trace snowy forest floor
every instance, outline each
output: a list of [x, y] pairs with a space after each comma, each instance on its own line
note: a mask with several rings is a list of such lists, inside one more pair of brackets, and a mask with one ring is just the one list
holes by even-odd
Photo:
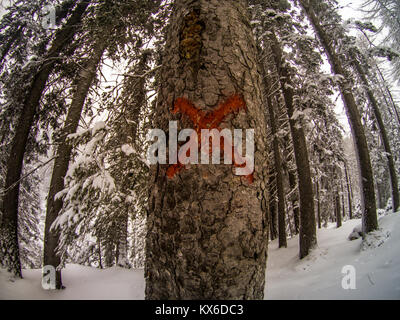
[[[266, 288], [265, 299], [400, 299], [400, 213], [382, 216], [379, 221], [380, 231], [368, 237], [369, 248], [361, 250], [362, 239], [350, 241], [347, 238], [354, 228], [360, 224], [360, 219], [345, 221], [340, 229], [333, 224], [318, 231], [318, 248], [308, 257], [300, 261], [298, 257], [298, 237], [293, 238], [288, 241], [288, 248], [278, 249], [277, 241], [273, 241], [269, 244]], [[0, 270], [0, 299], [144, 299], [144, 286], [143, 269], [129, 270], [116, 267], [104, 270], [76, 265], [68, 265], [63, 272], [63, 281], [67, 289], [57, 292], [44, 291], [41, 287], [41, 270], [23, 270], [24, 279], [12, 281], [5, 270]], [[343, 290], [342, 285], [342, 280], [344, 276], [341, 269], [346, 265], [351, 265], [355, 267], [356, 273], [356, 289]]]

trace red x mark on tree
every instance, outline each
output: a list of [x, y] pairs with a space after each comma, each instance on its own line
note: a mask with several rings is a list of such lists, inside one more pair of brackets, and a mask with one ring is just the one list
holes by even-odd
[[[182, 97], [175, 100], [174, 109], [171, 111], [173, 114], [180, 113], [185, 115], [193, 122], [198, 139], [197, 140], [200, 145], [200, 137], [202, 129], [219, 129], [218, 127], [227, 115], [238, 112], [242, 109], [246, 110], [246, 104], [242, 97], [236, 94], [231, 96], [225, 101], [217, 106], [213, 111], [205, 112], [199, 109], [191, 102], [187, 99]], [[243, 158], [232, 145], [231, 141], [226, 142], [232, 151], [232, 156], [234, 167], [245, 167], [245, 161]], [[171, 178], [185, 166], [179, 162], [170, 166], [167, 170], [167, 176]], [[253, 183], [253, 173], [249, 174], [250, 175], [245, 176], [249, 183]], [[221, 146], [224, 144], [221, 138]], [[208, 153], [212, 152], [208, 149]], [[223, 150], [222, 146], [221, 150]]]

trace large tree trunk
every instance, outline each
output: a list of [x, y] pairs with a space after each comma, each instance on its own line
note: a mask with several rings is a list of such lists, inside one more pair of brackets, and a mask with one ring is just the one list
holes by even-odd
[[[57, 269], [60, 263], [60, 258], [57, 253], [56, 249], [58, 245], [59, 239], [58, 231], [50, 229], [54, 221], [56, 220], [63, 205], [62, 198], [55, 198], [56, 195], [64, 189], [64, 179], [68, 169], [72, 151], [72, 145], [66, 141], [68, 135], [76, 132], [79, 122], [84, 104], [90, 87], [96, 74], [96, 71], [106, 46], [106, 42], [100, 39], [93, 49], [91, 56], [79, 74], [78, 78], [75, 83], [76, 88], [68, 112], [63, 131], [63, 135], [58, 147], [50, 184], [49, 193], [47, 199], [47, 209], [45, 222], [44, 241], [44, 250], [43, 261], [44, 265], [50, 265]], [[56, 270], [56, 289], [62, 289], [61, 270]]]
[[391, 184], [392, 196], [393, 212], [396, 212], [400, 204], [398, 182], [394, 160], [384, 122], [379, 108], [378, 103], [371, 89], [370, 89], [368, 80], [366, 75], [364, 71], [356, 58], [357, 57], [353, 57], [353, 64], [363, 85], [365, 91], [373, 111], [375, 118], [377, 122], [380, 134], [384, 148], [386, 154], [389, 173]]
[[89, 2], [83, 1], [77, 5], [75, 10], [64, 27], [57, 32], [53, 42], [44, 60], [45, 61], [38, 72], [35, 76], [29, 92], [25, 100], [24, 104], [16, 129], [15, 135], [11, 144], [11, 150], [7, 162], [7, 169], [5, 183], [5, 193], [2, 200], [2, 219], [0, 229], [0, 261], [9, 270], [17, 276], [21, 277], [21, 268], [19, 254], [17, 225], [18, 211], [19, 186], [25, 150], [29, 135], [40, 100], [48, 78], [59, 55], [63, 48], [69, 44], [76, 31], [82, 16], [87, 8]]
[[374, 181], [369, 152], [366, 138], [362, 124], [361, 117], [352, 92], [351, 85], [348, 74], [344, 68], [339, 57], [332, 46], [332, 40], [324, 30], [320, 23], [315, 12], [322, 3], [318, 0], [313, 1], [303, 0], [300, 1], [326, 52], [333, 71], [336, 75], [340, 75], [344, 78], [340, 85], [341, 92], [356, 148], [357, 159], [360, 172], [360, 180], [363, 216], [362, 217], [363, 232], [366, 233], [377, 229], [378, 225], [376, 207], [374, 185]]
[[272, 36], [272, 50], [284, 98], [289, 121], [290, 129], [292, 138], [298, 177], [300, 204], [300, 235], [299, 239], [300, 249], [299, 255], [300, 259], [304, 257], [317, 245], [315, 216], [314, 209], [314, 200], [310, 166], [306, 141], [304, 130], [297, 120], [292, 119], [295, 110], [294, 101], [294, 87], [291, 81], [291, 77], [289, 69], [284, 63], [282, 50], [275, 36]]
[[[264, 294], [268, 228], [265, 214], [268, 195], [266, 188], [268, 173], [264, 163], [267, 156], [265, 142], [266, 130], [261, 78], [258, 66], [256, 45], [253, 39], [247, 11], [247, 1], [213, 0], [176, 0], [169, 28], [163, 64], [160, 74], [160, 88], [153, 126], [168, 131], [168, 120], [173, 119], [171, 113], [177, 98], [185, 97], [203, 112], [209, 112], [207, 120], [212, 122], [218, 120], [216, 112], [223, 102], [234, 95], [246, 103], [246, 110], [242, 110], [233, 115], [226, 114], [220, 127], [232, 129], [255, 128], [255, 163], [254, 181], [233, 174], [231, 165], [188, 165], [173, 176], [167, 177], [167, 165], [158, 165], [151, 168], [153, 185], [151, 193], [147, 223], [146, 256], [145, 276], [146, 280], [145, 299], [262, 299]], [[193, 127], [187, 115], [176, 115], [182, 128]], [[202, 113], [194, 110], [198, 116]]]

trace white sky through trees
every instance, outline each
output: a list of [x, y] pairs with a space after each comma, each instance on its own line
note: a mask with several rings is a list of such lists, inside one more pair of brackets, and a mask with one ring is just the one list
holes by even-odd
[[[365, 15], [362, 11], [362, 6], [365, 0], [338, 0], [338, 2], [341, 7], [339, 11], [342, 16], [344, 21], [349, 19], [362, 20]], [[346, 132], [346, 136], [350, 134], [350, 129], [341, 98], [338, 90], [334, 96], [336, 107], [335, 112], [340, 123]], [[389, 71], [390, 65], [381, 59], [381, 68], [385, 71], [385, 76], [387, 76], [389, 84], [392, 86], [392, 94], [394, 94], [396, 100], [400, 100], [400, 87], [395, 84], [395, 79], [390, 79]], [[115, 75], [121, 73], [121, 70], [113, 70], [106, 66], [103, 70], [107, 80], [117, 80]], [[7, 6], [13, 3], [13, 0], [0, 0], [0, 19], [4, 14]], [[373, 39], [375, 44], [379, 44], [379, 42], [384, 36], [374, 37], [371, 34], [371, 39]], [[326, 60], [326, 72], [330, 72], [330, 66]], [[371, 21], [375, 24], [379, 26], [379, 21]], [[349, 32], [355, 36], [356, 32], [354, 31]]]

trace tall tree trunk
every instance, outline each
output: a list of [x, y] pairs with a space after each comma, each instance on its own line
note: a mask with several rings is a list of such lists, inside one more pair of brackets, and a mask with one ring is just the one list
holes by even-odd
[[386, 155], [387, 159], [387, 162], [391, 184], [392, 196], [393, 212], [396, 212], [400, 204], [399, 193], [398, 180], [396, 172], [395, 165], [388, 136], [386, 130], [384, 122], [379, 108], [378, 103], [372, 91], [369, 86], [369, 82], [365, 73], [357, 59], [353, 55], [353, 64], [363, 85], [365, 91], [373, 111], [375, 118], [377, 122], [380, 134]]
[[313, 191], [310, 166], [306, 141], [304, 130], [297, 120], [292, 119], [295, 110], [294, 101], [294, 87], [292, 83], [289, 69], [284, 63], [282, 50], [274, 34], [271, 38], [273, 55], [275, 59], [276, 68], [278, 73], [287, 111], [292, 139], [297, 169], [300, 201], [300, 235], [299, 240], [300, 248], [299, 257], [301, 259], [308, 255], [311, 249], [315, 247], [317, 243]]
[[[264, 164], [268, 154], [264, 141], [266, 134], [264, 105], [262, 95], [262, 81], [258, 67], [256, 45], [254, 41], [247, 11], [247, 1], [209, 0], [176, 0], [169, 29], [163, 64], [160, 74], [160, 88], [153, 126], [168, 131], [168, 120], [173, 119], [170, 111], [178, 98], [184, 97], [193, 103], [198, 111], [192, 110], [199, 116], [208, 111], [206, 122], [218, 120], [216, 112], [229, 97], [235, 97], [236, 102], [244, 101], [247, 107], [234, 115], [227, 114], [220, 126], [230, 129], [255, 128], [255, 167], [253, 184], [250, 177], [244, 178], [233, 174], [231, 165], [189, 165], [167, 178], [168, 165], [158, 165], [151, 168], [154, 185], [151, 191], [147, 223], [146, 256], [145, 276], [146, 280], [145, 299], [262, 299], [264, 294], [268, 228], [265, 213], [268, 198], [267, 183], [268, 171]], [[179, 118], [182, 128], [193, 127], [186, 114], [174, 116]]]
[[119, 230], [117, 246], [116, 257], [116, 265], [124, 268], [128, 266], [128, 260], [127, 256], [128, 244], [127, 239], [128, 241], [128, 223], [129, 219], [128, 211], [124, 211], [124, 212], [120, 220], [120, 224], [118, 226]]
[[29, 135], [40, 100], [48, 78], [60, 53], [65, 46], [69, 44], [77, 29], [80, 21], [89, 3], [86, 1], [81, 1], [77, 6], [65, 26], [58, 31], [39, 71], [35, 76], [29, 92], [25, 100], [24, 104], [16, 129], [15, 135], [12, 141], [10, 154], [8, 155], [5, 183], [5, 191], [2, 201], [2, 219], [0, 229], [0, 261], [9, 271], [22, 278], [19, 254], [17, 223], [18, 215], [19, 181], [21, 174], [25, 150]]
[[[295, 194], [292, 199], [292, 204], [294, 220], [295, 228], [295, 234], [299, 234], [300, 222], [300, 208], [298, 204], [298, 192], [295, 192]], [[297, 186], [295, 172], [289, 169], [288, 171], [289, 185], [291, 189], [291, 193]]]
[[102, 258], [101, 246], [101, 242], [99, 237], [98, 236], [96, 240], [97, 244], [97, 251], [99, 266], [100, 269], [103, 269]]
[[335, 212], [337, 227], [338, 228], [342, 226], [341, 210], [340, 207], [340, 198], [338, 190], [336, 190], [335, 199]]
[[276, 179], [277, 190], [278, 202], [278, 228], [279, 244], [279, 248], [283, 247], [287, 247], [286, 225], [285, 212], [285, 203], [283, 182], [282, 169], [281, 158], [278, 138], [276, 134], [277, 134], [277, 129], [275, 121], [275, 116], [274, 107], [270, 101], [268, 101], [268, 106], [269, 114], [271, 129], [273, 137], [273, 146], [274, 160]]
[[351, 183], [350, 178], [348, 174], [347, 164], [344, 162], [345, 175], [346, 181], [347, 197], [348, 201], [349, 219], [351, 219], [353, 218], [352, 213], [353, 215], [352, 206], [352, 202], [351, 187]]
[[317, 204], [317, 212], [318, 224], [318, 228], [321, 229], [321, 220], [320, 203], [320, 197], [319, 186], [319, 182], [317, 179], [316, 184], [316, 188]]
[[326, 52], [333, 71], [337, 75], [341, 75], [344, 79], [340, 84], [341, 93], [352, 132], [356, 148], [357, 159], [360, 172], [360, 180], [363, 216], [362, 217], [363, 232], [367, 233], [377, 229], [378, 225], [376, 207], [374, 185], [374, 180], [367, 141], [362, 124], [360, 113], [356, 104], [352, 91], [348, 73], [343, 67], [340, 59], [332, 46], [332, 40], [324, 30], [321, 25], [314, 10], [322, 3], [318, 0], [312, 1], [302, 0], [300, 2], [316, 32]]
[[[63, 205], [62, 198], [55, 198], [56, 195], [64, 189], [64, 179], [68, 170], [70, 159], [71, 161], [72, 145], [66, 140], [68, 135], [76, 132], [79, 122], [84, 104], [91, 85], [96, 75], [97, 68], [99, 64], [107, 43], [103, 40], [99, 40], [94, 46], [90, 57], [85, 65], [80, 72], [78, 78], [75, 83], [75, 91], [68, 112], [63, 131], [62, 138], [57, 149], [56, 158], [53, 169], [50, 185], [49, 193], [47, 199], [47, 207], [45, 223], [44, 238], [44, 244], [43, 261], [44, 265], [50, 265], [57, 269], [60, 263], [60, 258], [57, 253], [56, 249], [59, 241], [59, 235], [58, 231], [51, 229], [52, 223], [56, 220]], [[62, 288], [61, 270], [56, 270], [56, 289]]]
[[341, 200], [342, 214], [342, 218], [345, 218], [345, 208], [344, 193], [343, 181], [341, 179]]
[[277, 192], [278, 226], [279, 248], [283, 247], [287, 247], [286, 225], [285, 212], [285, 200], [283, 183], [282, 164], [281, 156], [280, 152], [278, 136], [277, 137], [278, 128], [276, 123], [274, 105], [273, 99], [270, 94], [273, 89], [265, 71], [264, 65], [261, 62], [260, 68], [262, 72], [263, 84], [265, 88], [265, 95], [264, 99], [266, 100], [268, 111], [273, 142], [274, 167], [275, 169], [275, 177]]
[[[146, 92], [146, 79], [143, 75], [148, 72], [151, 53], [149, 50], [144, 50], [140, 55], [138, 61], [133, 67], [129, 74], [128, 84], [125, 87], [129, 89], [129, 94], [125, 96], [123, 103], [125, 107], [123, 116], [119, 126], [120, 130], [120, 133], [118, 137], [119, 141], [128, 144], [133, 144], [135, 149], [137, 142], [140, 113], [146, 105], [146, 101], [147, 97]], [[124, 210], [120, 214], [120, 222], [118, 225], [119, 236], [117, 264], [122, 267], [129, 267], [128, 258], [128, 245], [127, 241], [128, 235], [129, 210]], [[130, 193], [130, 190], [132, 182], [132, 177], [128, 176], [124, 177], [119, 177], [122, 181], [124, 192]], [[124, 160], [126, 165], [129, 167], [130, 163]], [[137, 244], [133, 243], [134, 247]]]
[[270, 236], [270, 240], [274, 240], [278, 237], [277, 222], [277, 201], [275, 195], [275, 191], [273, 187], [274, 185], [274, 180], [271, 176], [270, 183], [270, 190], [269, 188], [270, 193], [269, 206], [269, 210], [268, 215], [269, 213], [269, 220], [268, 218], [270, 229], [270, 233], [269, 231]]

